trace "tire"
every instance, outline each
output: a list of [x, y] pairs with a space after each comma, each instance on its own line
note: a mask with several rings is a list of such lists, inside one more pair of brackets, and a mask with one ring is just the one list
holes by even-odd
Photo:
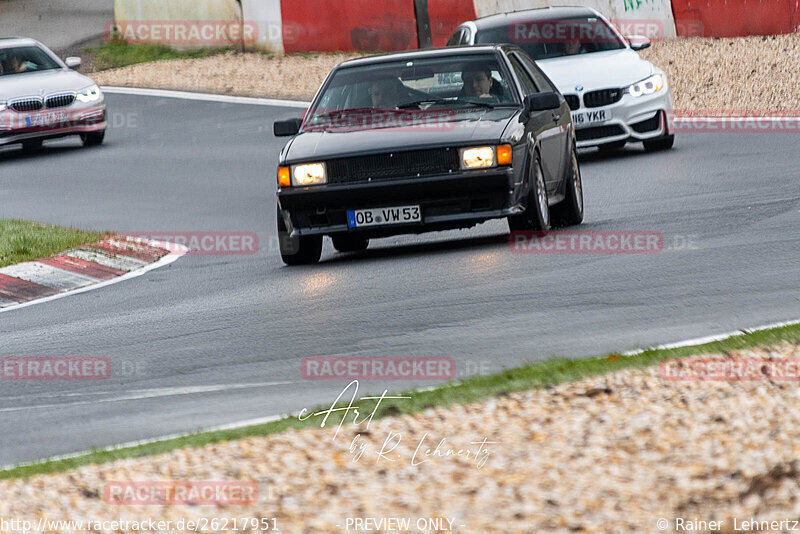
[[564, 200], [551, 209], [553, 225], [559, 227], [577, 225], [583, 221], [584, 215], [584, 203], [582, 181], [579, 164], [577, 158], [576, 149], [574, 146], [571, 152], [570, 165], [565, 178], [567, 180]]
[[340, 252], [358, 252], [366, 250], [369, 244], [369, 239], [352, 235], [342, 235], [340, 236], [333, 236], [332, 239], [333, 245], [336, 250]]
[[104, 140], [105, 134], [105, 130], [98, 132], [80, 134], [80, 136], [83, 146], [86, 147], [98, 146], [102, 144]]
[[550, 210], [539, 153], [536, 151], [532, 167], [532, 172], [530, 178], [530, 189], [526, 201], [525, 212], [518, 215], [508, 216], [508, 223], [511, 232], [520, 231], [538, 231], [545, 232], [550, 229]]
[[672, 134], [651, 140], [643, 141], [644, 149], [647, 152], [651, 152], [671, 149], [674, 144], [675, 136], [676, 135]]
[[28, 153], [36, 153], [42, 150], [43, 146], [43, 139], [30, 139], [32, 140], [22, 141], [22, 148], [23, 152]]
[[622, 149], [628, 142], [624, 139], [623, 141], [619, 141], [608, 143], [598, 145], [599, 150], [602, 152], [609, 152]]
[[319, 260], [321, 256], [322, 246], [322, 235], [290, 237], [285, 224], [280, 207], [277, 210], [277, 224], [280, 253], [283, 261], [287, 266], [316, 264]]

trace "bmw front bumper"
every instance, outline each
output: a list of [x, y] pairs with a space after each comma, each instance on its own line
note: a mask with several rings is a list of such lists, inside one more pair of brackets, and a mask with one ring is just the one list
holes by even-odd
[[101, 101], [90, 105], [71, 106], [27, 112], [19, 112], [9, 109], [0, 112], [0, 146], [17, 143], [33, 139], [46, 139], [104, 131], [107, 127], [107, 112], [105, 102]]
[[626, 93], [618, 102], [606, 106], [591, 108], [582, 107], [572, 112], [577, 113], [605, 111], [610, 118], [603, 122], [590, 124], [586, 126], [576, 125], [575, 129], [578, 148], [592, 147], [608, 143], [629, 142], [642, 141], [661, 137], [670, 133], [667, 117], [667, 113], [672, 111], [672, 101], [669, 87], [665, 86], [662, 90], [655, 94], [636, 97]]

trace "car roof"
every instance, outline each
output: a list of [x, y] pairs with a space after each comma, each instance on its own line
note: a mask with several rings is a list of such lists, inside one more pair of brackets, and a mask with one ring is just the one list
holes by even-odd
[[592, 8], [580, 6], [566, 6], [550, 7], [509, 12], [491, 15], [476, 19], [472, 21], [478, 30], [484, 30], [507, 26], [513, 22], [525, 21], [548, 20], [586, 16], [591, 17], [599, 16], [600, 14]]
[[36, 45], [38, 44], [36, 40], [30, 38], [18, 37], [0, 37], [0, 48], [3, 48], [15, 46], [25, 46]]
[[515, 48], [513, 45], [506, 44], [483, 44], [479, 45], [455, 46], [397, 52], [347, 60], [336, 67], [340, 68], [381, 63], [389, 61], [397, 61], [437, 57], [456, 56], [458, 55], [493, 52], [506, 49]]

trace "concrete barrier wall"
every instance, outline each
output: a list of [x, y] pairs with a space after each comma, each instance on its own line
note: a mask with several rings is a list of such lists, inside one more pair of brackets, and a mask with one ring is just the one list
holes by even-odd
[[[391, 51], [417, 48], [418, 42], [415, 0], [239, 0], [115, 0], [116, 21], [240, 21], [258, 35], [247, 45], [280, 53], [320, 51]], [[433, 46], [443, 46], [456, 27], [464, 21], [488, 15], [543, 7], [581, 4], [596, 9], [627, 35], [641, 34], [655, 40], [676, 36], [704, 36], [723, 37], [796, 32], [800, 26], [800, 3], [796, 0], [704, 0], [700, 2], [685, 0], [429, 0], [417, 3], [417, 7], [427, 4]], [[235, 40], [230, 44], [239, 45], [242, 40]]]

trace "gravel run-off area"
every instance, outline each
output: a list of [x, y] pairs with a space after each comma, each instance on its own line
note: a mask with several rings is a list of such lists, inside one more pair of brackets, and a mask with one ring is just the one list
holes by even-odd
[[[780, 36], [721, 39], [699, 38], [673, 39], [655, 43], [640, 54], [665, 71], [671, 84], [675, 110], [695, 110], [760, 111], [779, 110], [800, 112], [800, 84], [795, 80], [800, 69], [800, 33]], [[310, 100], [332, 67], [356, 54], [333, 54], [274, 56], [258, 54], [238, 54], [232, 53], [201, 59], [174, 60], [138, 65], [90, 74], [99, 84], [110, 85], [192, 90], [228, 94]]]
[[[748, 349], [712, 356], [725, 361], [755, 359], [783, 367], [794, 380], [766, 380], [760, 371], [738, 375], [757, 379], [731, 381], [675, 380], [675, 367], [664, 366], [620, 372], [548, 388], [502, 395], [482, 402], [431, 409], [414, 415], [393, 416], [359, 424], [345, 423], [334, 437], [340, 417], [332, 416], [327, 426], [174, 451], [161, 455], [82, 467], [66, 473], [0, 482], [0, 518], [102, 520], [171, 520], [230, 517], [275, 518], [281, 533], [343, 532], [349, 518], [410, 518], [413, 526], [422, 518], [450, 519], [456, 533], [661, 533], [659, 520], [721, 521], [717, 528], [694, 531], [736, 532], [734, 521], [792, 520], [800, 516], [800, 388], [797, 380], [800, 345], [785, 344], [773, 347]], [[110, 503], [107, 484], [131, 481], [253, 481], [260, 489], [253, 503], [232, 505], [131, 505]], [[414, 527], [408, 532], [435, 532]], [[463, 453], [446, 456], [449, 449]]]

